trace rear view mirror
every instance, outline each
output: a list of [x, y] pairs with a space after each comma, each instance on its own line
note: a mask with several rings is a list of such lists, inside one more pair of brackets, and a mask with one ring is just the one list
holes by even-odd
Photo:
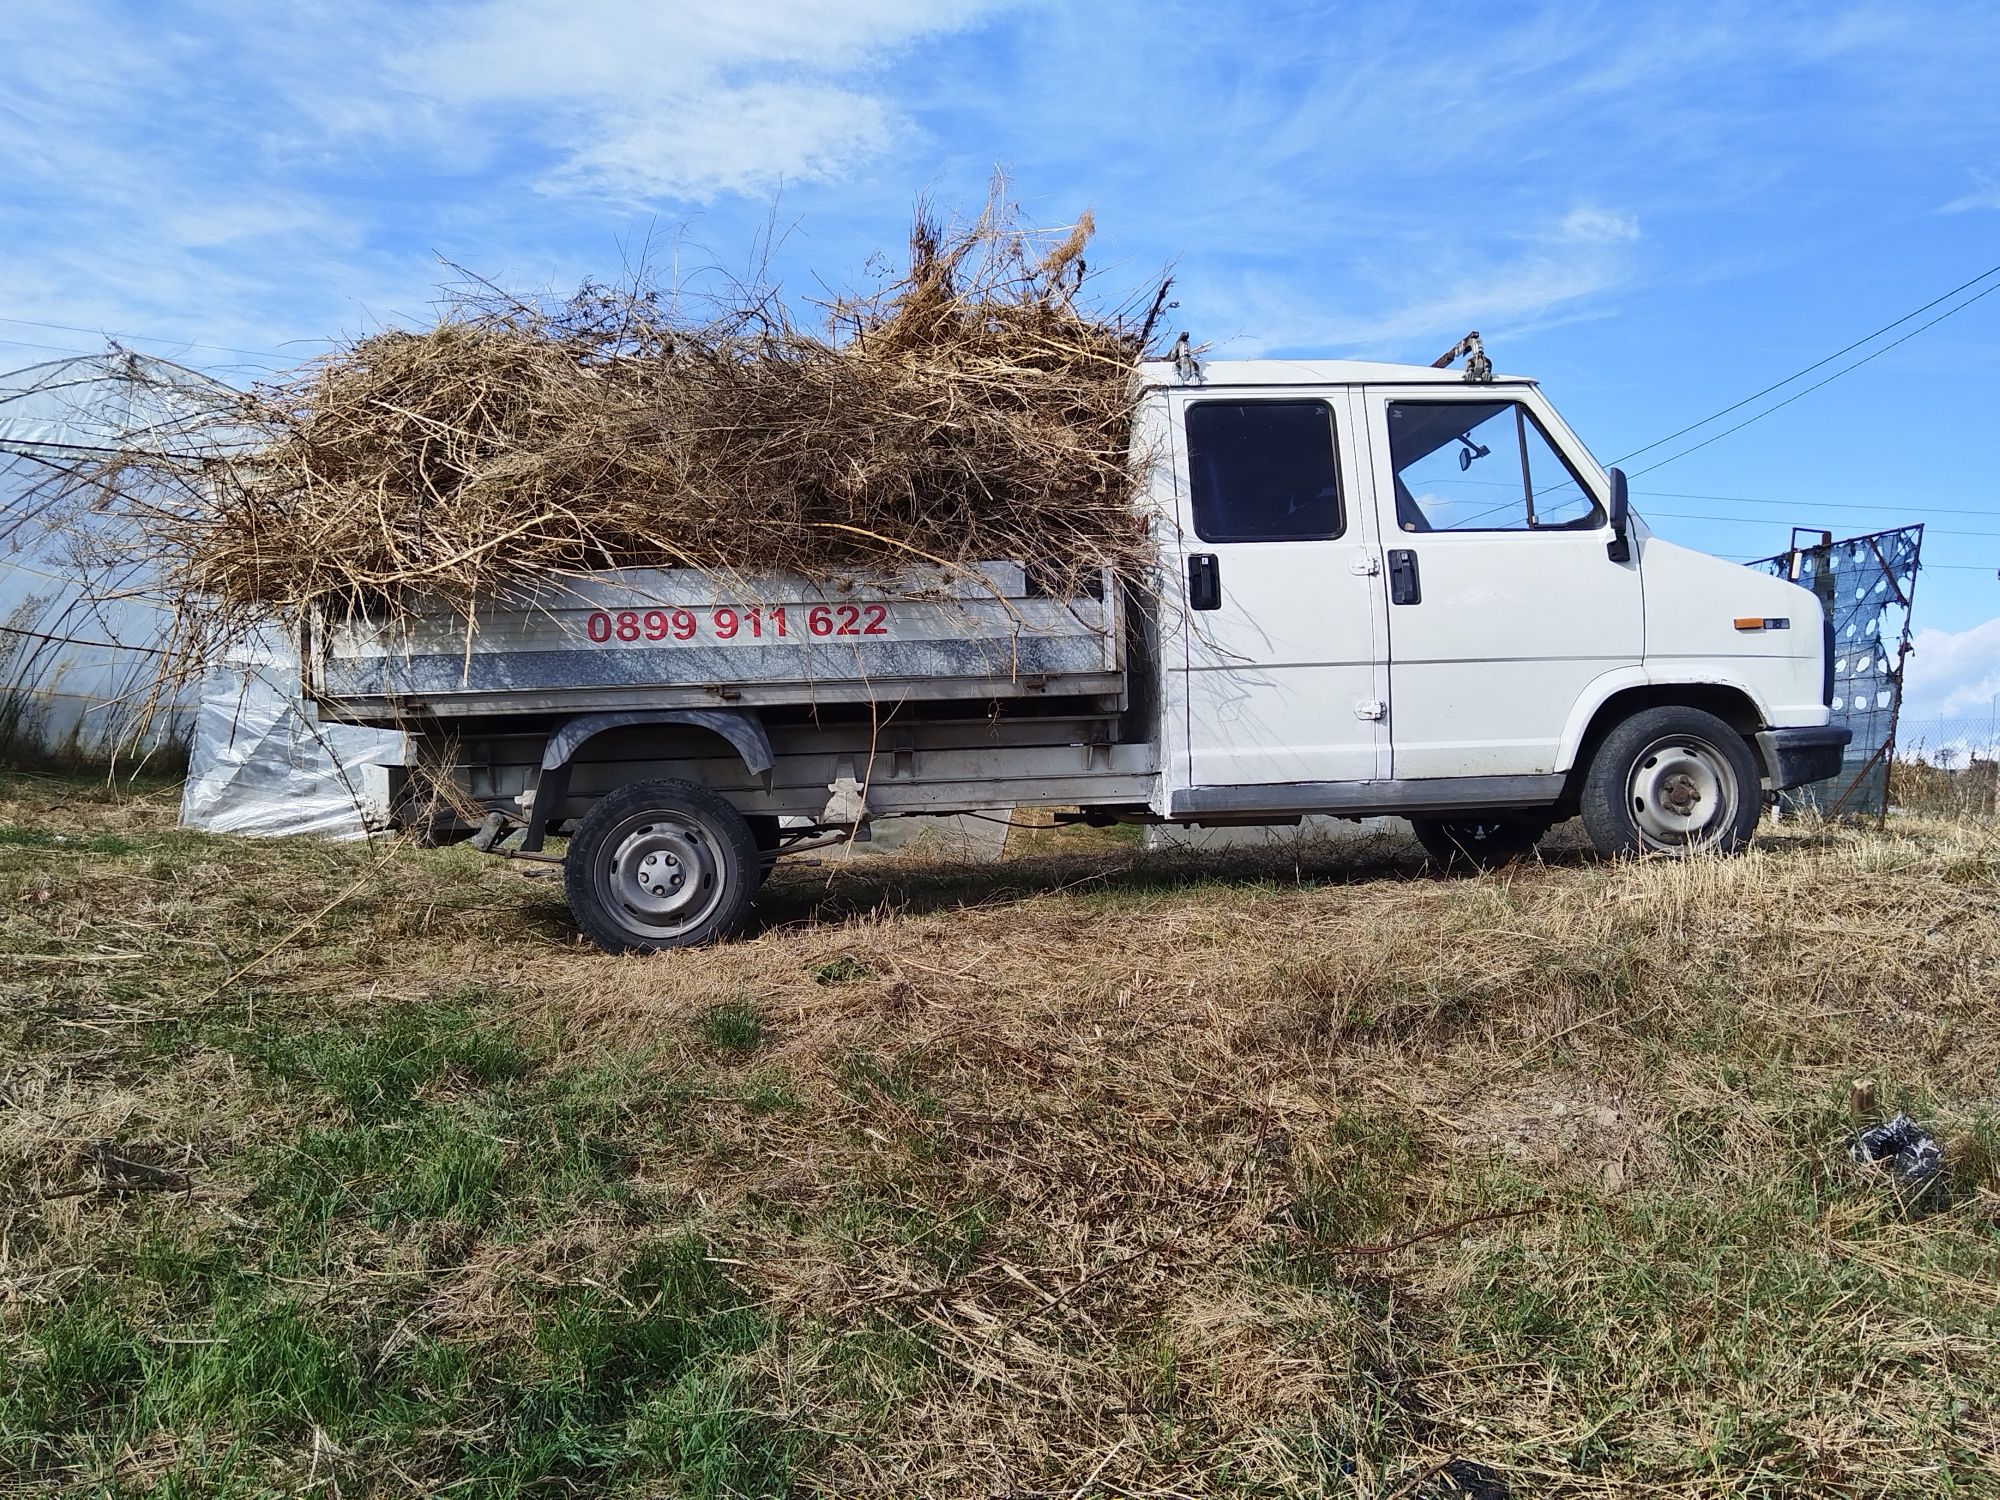
[[1613, 535], [1606, 548], [1609, 559], [1618, 563], [1630, 562], [1631, 548], [1629, 536], [1629, 494], [1627, 477], [1621, 469], [1615, 467], [1609, 470], [1610, 487], [1609, 522]]

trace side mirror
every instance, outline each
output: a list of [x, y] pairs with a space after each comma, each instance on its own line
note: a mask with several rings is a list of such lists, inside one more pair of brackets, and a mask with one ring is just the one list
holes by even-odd
[[1609, 559], [1617, 563], [1628, 563], [1631, 559], [1632, 552], [1629, 534], [1629, 495], [1627, 477], [1621, 469], [1615, 467], [1609, 470], [1610, 487], [1609, 520], [1613, 535], [1606, 548]]

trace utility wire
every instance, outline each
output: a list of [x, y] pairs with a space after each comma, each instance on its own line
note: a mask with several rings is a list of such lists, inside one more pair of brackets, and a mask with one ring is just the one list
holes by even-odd
[[1907, 314], [1806, 367], [1723, 409], [1614, 460], [1614, 464], [1621, 465], [1627, 461], [1719, 419], [1772, 393], [1875, 339], [2000, 272], [2000, 265], [1996, 265]]
[[1945, 312], [1847, 366], [1778, 403], [1757, 413], [1746, 419], [1667, 458], [1636, 471], [1633, 477], [1647, 473], [1673, 462], [1711, 444], [1767, 417], [1846, 374], [1866, 364], [1971, 306], [1978, 301], [2000, 290], [2000, 282], [1996, 282]]
[[1963, 515], [2000, 520], [2000, 511], [1992, 508], [1962, 508], [1881, 503], [1809, 501], [1779, 500], [1743, 496], [1634, 489], [1629, 492], [1636, 497], [1681, 499], [1786, 508], [1795, 511], [1803, 508], [1872, 511], [1928, 517], [1934, 515]]
[[[1809, 502], [1712, 493], [1663, 491], [1633, 487], [1628, 491], [1632, 497], [1664, 498], [1779, 507], [1794, 509], [1808, 503], [1815, 509], [1832, 509], [1895, 512], [1921, 516], [1944, 515], [1965, 515], [2000, 520], [2000, 510], [1993, 507], [1962, 507], [1922, 506], [1884, 502], [1830, 502], [1814, 498]], [[1488, 480], [1462, 475], [1450, 482], [1456, 485], [1479, 485], [1497, 488], [1519, 489], [1519, 480]]]
[[8, 339], [0, 339], [0, 345], [45, 351], [74, 356], [93, 352], [78, 349], [72, 346], [55, 346], [42, 343]]
[[[1783, 526], [1790, 523], [1778, 518], [1715, 515], [1648, 509], [1642, 513], [1650, 519], [1655, 517], [1678, 520], [1682, 519], [1718, 522], [1728, 524], [1766, 526]], [[1926, 526], [1926, 535], [2000, 539], [2000, 531], [1958, 530]]]
[[[1940, 569], [1955, 571], [1971, 571], [1989, 574], [2000, 573], [2000, 564], [1992, 563], [1970, 564], [1945, 564], [1924, 561], [1920, 563], [1921, 570], [1927, 572]], [[1738, 563], [1763, 562], [1771, 559], [1767, 556], [1757, 556], [1737, 554], [1714, 554]]]
[[113, 333], [85, 327], [6, 316], [0, 316], [0, 321], [12, 325], [83, 334], [123, 342], [146, 342], [176, 345], [180, 347], [235, 353], [282, 360], [290, 356], [274, 351], [223, 346], [188, 340], [146, 335]]

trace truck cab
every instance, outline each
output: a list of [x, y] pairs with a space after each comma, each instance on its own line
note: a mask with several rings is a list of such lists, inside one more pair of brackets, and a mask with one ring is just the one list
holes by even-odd
[[[1309, 812], [1408, 815], [1428, 845], [1476, 857], [1519, 851], [1559, 817], [1583, 812], [1599, 845], [1623, 852], [1738, 846], [1754, 823], [1761, 793], [1834, 773], [1845, 733], [1829, 726], [1823, 613], [1807, 590], [1651, 536], [1627, 504], [1622, 476], [1599, 465], [1531, 379], [1490, 373], [1476, 357], [1471, 371], [1346, 361], [1156, 362], [1143, 366], [1139, 440], [1160, 556], [1162, 777], [1155, 810], [1172, 821], [1250, 821]], [[1599, 766], [1608, 745], [1631, 764]]]

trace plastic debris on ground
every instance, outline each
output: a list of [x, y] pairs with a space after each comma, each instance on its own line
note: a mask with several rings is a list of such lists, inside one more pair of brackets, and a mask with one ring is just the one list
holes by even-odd
[[1511, 1491], [1504, 1477], [1496, 1471], [1482, 1464], [1466, 1459], [1452, 1459], [1438, 1471], [1437, 1483], [1427, 1492], [1438, 1500], [1510, 1500]]
[[1910, 1212], [1931, 1212], [1950, 1205], [1950, 1186], [1942, 1149], [1934, 1135], [1900, 1111], [1892, 1120], [1858, 1131], [1849, 1151], [1855, 1162], [1887, 1168], [1899, 1202]]

